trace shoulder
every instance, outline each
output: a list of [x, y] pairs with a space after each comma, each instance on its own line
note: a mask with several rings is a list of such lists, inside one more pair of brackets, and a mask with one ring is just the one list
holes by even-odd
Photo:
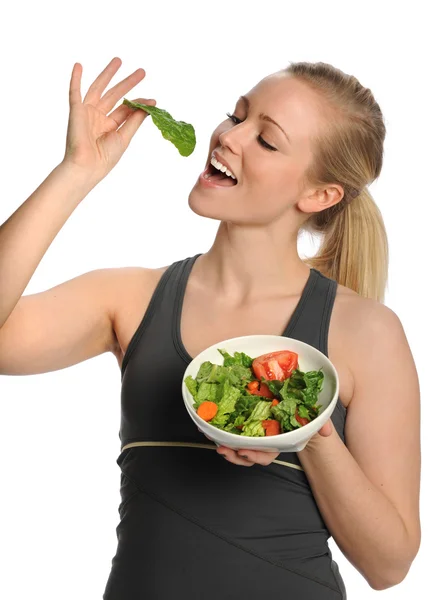
[[387, 336], [387, 338], [400, 334], [403, 330], [402, 324], [397, 314], [390, 308], [384, 304], [376, 300], [362, 297], [354, 291], [344, 286], [338, 284], [336, 301], [335, 301], [337, 317], [342, 327], [346, 331], [350, 332], [356, 338], [361, 340], [372, 341], [380, 335]]
[[150, 298], [154, 291], [163, 274], [168, 268], [168, 266], [152, 268], [137, 266], [129, 266], [125, 267], [119, 267], [110, 269], [111, 273], [111, 303], [114, 313], [127, 306], [134, 298], [138, 298], [141, 303], [144, 298]]
[[161, 277], [163, 273], [167, 270], [168, 266], [153, 268], [138, 266], [128, 266], [124, 267], [119, 267], [108, 269], [111, 273], [112, 286], [117, 287], [119, 293], [122, 284], [127, 292], [129, 288], [135, 290], [150, 285], [158, 281]]
[[382, 303], [372, 299], [366, 298], [343, 286], [339, 285], [333, 311], [332, 325], [340, 344], [342, 354], [352, 376], [355, 388], [357, 382], [371, 381], [371, 372], [374, 377], [387, 376], [395, 364], [395, 371], [399, 355], [411, 372], [414, 368], [412, 356], [404, 329], [400, 319], [394, 311]]
[[105, 275], [108, 285], [103, 291], [108, 297], [109, 315], [113, 332], [115, 337], [112, 352], [116, 355], [120, 354], [129, 334], [128, 330], [133, 331], [137, 326], [142, 314], [146, 311], [152, 296], [164, 272], [168, 269], [168, 265], [163, 267], [155, 268], [136, 266], [119, 267], [104, 269]]

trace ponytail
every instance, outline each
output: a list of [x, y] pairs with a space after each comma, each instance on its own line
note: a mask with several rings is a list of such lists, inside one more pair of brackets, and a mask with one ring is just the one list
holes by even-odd
[[322, 187], [335, 183], [343, 186], [344, 196], [340, 201], [326, 209], [312, 214], [302, 227], [323, 234], [322, 243], [316, 255], [305, 262], [339, 283], [352, 289], [362, 296], [383, 302], [388, 274], [388, 248], [386, 232], [381, 214], [366, 186], [379, 177], [383, 162], [383, 147], [386, 131], [383, 114], [370, 89], [363, 86], [356, 78], [327, 63], [293, 62], [283, 71], [289, 76], [295, 77], [312, 88], [321, 107], [319, 130], [313, 135], [312, 144], [313, 159], [303, 178], [303, 183], [311, 187]]
[[362, 296], [383, 302], [387, 283], [388, 271], [388, 245], [386, 232], [382, 216], [368, 189], [366, 187], [352, 200], [348, 201], [347, 196], [336, 205], [327, 209], [321, 213], [314, 214], [307, 224], [310, 230], [324, 233], [320, 247], [316, 255], [305, 260], [307, 264], [340, 284], [352, 289]]

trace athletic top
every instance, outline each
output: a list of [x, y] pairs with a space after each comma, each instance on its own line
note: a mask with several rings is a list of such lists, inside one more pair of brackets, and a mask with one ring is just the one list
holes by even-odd
[[[121, 470], [121, 502], [118, 509], [120, 522], [116, 530], [118, 544], [102, 600], [133, 600], [139, 598], [170, 600], [173, 596], [191, 600], [215, 600], [242, 597], [248, 600], [260, 600], [262, 594], [277, 594], [295, 600], [345, 600], [345, 586], [328, 545], [330, 534], [318, 508], [297, 453], [282, 453], [268, 466], [254, 465], [250, 467], [234, 465], [215, 452], [216, 445], [200, 432], [187, 413], [181, 391], [183, 375], [192, 358], [183, 346], [180, 330], [181, 314], [186, 285], [197, 255], [174, 262], [168, 267], [159, 281], [144, 315], [128, 346], [122, 365], [120, 441], [122, 450], [116, 462]], [[338, 283], [312, 268], [299, 301], [283, 334], [310, 344], [328, 356], [328, 329]], [[346, 411], [339, 398], [331, 417], [333, 423], [343, 442]]]

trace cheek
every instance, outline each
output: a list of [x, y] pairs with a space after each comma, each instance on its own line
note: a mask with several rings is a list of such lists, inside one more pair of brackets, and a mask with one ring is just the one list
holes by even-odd
[[266, 223], [267, 224], [277, 219], [283, 215], [294, 206], [295, 199], [297, 195], [299, 180], [294, 172], [271, 172], [267, 169], [263, 170], [260, 166], [253, 171], [251, 179], [243, 191], [242, 207], [245, 206], [250, 222]]
[[299, 181], [298, 176], [295, 168], [281, 167], [273, 168], [271, 165], [264, 162], [260, 162], [248, 171], [250, 174], [246, 182], [247, 183], [252, 195], [258, 196], [268, 201], [270, 199], [273, 201], [278, 198], [286, 200], [297, 193]]
[[251, 177], [251, 181], [259, 187], [262, 187], [273, 191], [277, 190], [282, 191], [285, 189], [296, 189], [299, 182], [300, 171], [295, 164], [282, 162], [280, 165], [269, 161], [255, 161], [254, 166], [250, 169]]

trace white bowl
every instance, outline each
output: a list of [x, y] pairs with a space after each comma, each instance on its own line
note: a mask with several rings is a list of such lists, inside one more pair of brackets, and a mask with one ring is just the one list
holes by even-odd
[[[218, 445], [222, 445], [236, 450], [245, 448], [269, 452], [299, 452], [305, 447], [309, 440], [329, 419], [337, 403], [339, 392], [339, 380], [337, 371], [331, 361], [321, 352], [312, 346], [296, 339], [273, 335], [251, 335], [228, 339], [215, 344], [201, 352], [188, 366], [184, 374], [182, 384], [182, 393], [186, 409], [198, 428], [210, 439]], [[263, 354], [283, 350], [288, 350], [298, 353], [299, 370], [308, 371], [323, 369], [324, 377], [323, 386], [318, 398], [318, 402], [322, 407], [318, 416], [307, 424], [298, 429], [277, 435], [261, 437], [253, 437], [234, 434], [217, 428], [204, 420], [199, 416], [193, 406], [195, 401], [184, 380], [190, 375], [195, 378], [202, 363], [208, 361], [222, 366], [224, 360], [218, 349], [224, 349], [233, 356], [235, 351], [244, 352], [251, 357], [255, 358]]]

